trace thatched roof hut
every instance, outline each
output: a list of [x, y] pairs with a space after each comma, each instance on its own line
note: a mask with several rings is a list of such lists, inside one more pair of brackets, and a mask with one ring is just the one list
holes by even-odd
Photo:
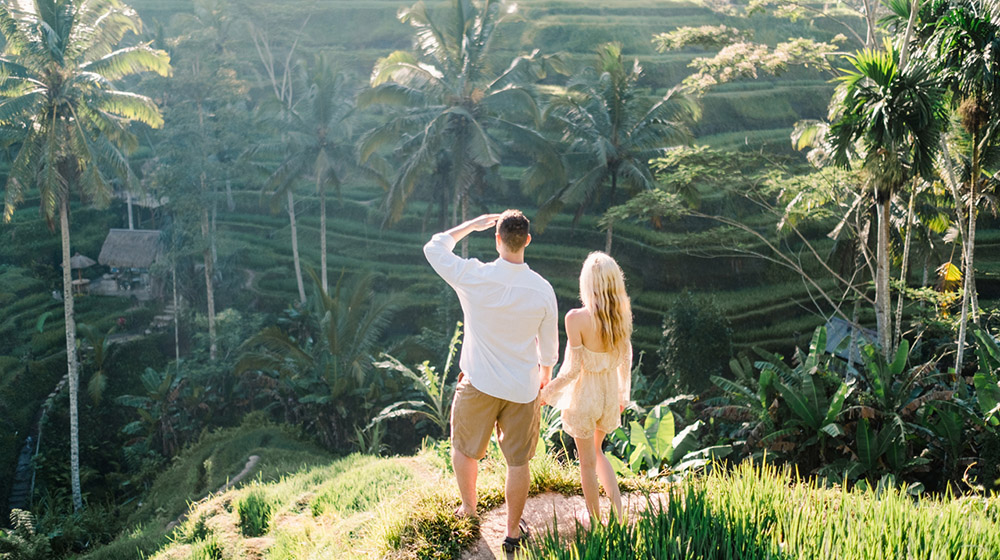
[[98, 260], [99, 264], [119, 268], [133, 268], [148, 269], [157, 259], [160, 253], [160, 240], [161, 232], [157, 230], [143, 230], [111, 229], [102, 247]]

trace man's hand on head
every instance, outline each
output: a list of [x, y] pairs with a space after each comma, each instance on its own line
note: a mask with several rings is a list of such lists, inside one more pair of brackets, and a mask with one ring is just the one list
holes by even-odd
[[474, 231], [483, 231], [495, 227], [498, 220], [502, 214], [484, 214], [472, 220], [470, 220], [469, 225]]
[[501, 214], [485, 214], [467, 221], [445, 232], [450, 235], [457, 243], [473, 232], [484, 231], [494, 227]]

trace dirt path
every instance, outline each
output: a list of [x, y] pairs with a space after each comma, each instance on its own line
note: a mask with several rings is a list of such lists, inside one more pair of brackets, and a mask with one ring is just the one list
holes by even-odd
[[[557, 524], [560, 537], [569, 539], [575, 534], [577, 513], [585, 516], [585, 504], [582, 496], [566, 496], [556, 493], [551, 492], [529, 497], [522, 517], [528, 524], [534, 537], [552, 531]], [[503, 552], [501, 545], [506, 533], [506, 506], [504, 505], [483, 515], [480, 526], [481, 537], [473, 548], [463, 553], [462, 560], [506, 560], [514, 557]], [[646, 509], [648, 503], [646, 497], [638, 494], [623, 495], [627, 512], [632, 513]], [[606, 517], [611, 504], [602, 495], [601, 502], [602, 511]], [[649, 496], [654, 500], [658, 499], [658, 495]]]

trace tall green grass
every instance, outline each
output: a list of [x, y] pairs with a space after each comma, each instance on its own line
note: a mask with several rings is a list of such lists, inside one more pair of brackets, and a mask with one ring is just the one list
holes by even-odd
[[613, 522], [588, 532], [578, 530], [574, 539], [567, 543], [550, 534], [539, 539], [525, 557], [540, 560], [617, 558], [622, 559], [718, 559], [859, 560], [882, 559], [938, 559], [965, 560], [1000, 558], [1000, 499], [971, 497], [914, 498], [902, 490], [887, 486], [869, 491], [821, 488], [814, 482], [800, 482], [789, 470], [746, 463], [728, 474], [717, 470], [705, 477], [685, 480], [665, 495], [630, 523]]

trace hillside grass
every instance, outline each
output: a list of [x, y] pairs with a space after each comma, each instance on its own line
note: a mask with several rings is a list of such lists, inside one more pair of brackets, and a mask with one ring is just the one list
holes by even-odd
[[[733, 470], [713, 469], [712, 474], [690, 477], [669, 487], [637, 479], [619, 480], [623, 491], [651, 492], [652, 506], [623, 525], [615, 523], [592, 532], [578, 530], [571, 543], [546, 534], [537, 535], [524, 557], [541, 559], [656, 558], [765, 558], [789, 560], [831, 558], [989, 558], [1000, 553], [1000, 501], [995, 497], [913, 497], [888, 485], [870, 491], [820, 487], [814, 482], [800, 480], [791, 470], [745, 463]], [[119, 540], [84, 557], [88, 560], [112, 560], [141, 557], [153, 560], [212, 558], [217, 560], [322, 558], [327, 559], [390, 558], [394, 559], [457, 558], [478, 539], [478, 526], [472, 520], [453, 517], [459, 501], [449, 464], [447, 443], [427, 443], [416, 456], [387, 458], [356, 454], [296, 468], [287, 462], [288, 472], [254, 476], [236, 488], [193, 502], [184, 521], [167, 534], [159, 518], [125, 534]], [[531, 462], [531, 494], [552, 491], [578, 496], [578, 467], [541, 453]], [[495, 444], [479, 469], [480, 514], [502, 505], [504, 467]], [[178, 462], [195, 464], [198, 454], [184, 454]]]
[[[460, 502], [451, 472], [448, 443], [427, 443], [417, 456], [386, 458], [357, 454], [337, 459], [315, 451], [275, 425], [250, 423], [238, 428], [207, 435], [176, 459], [174, 465], [157, 479], [150, 497], [134, 517], [132, 528], [116, 541], [83, 557], [88, 560], [121, 560], [141, 557], [158, 560], [197, 558], [236, 559], [248, 558], [295, 559], [318, 557], [335, 559], [372, 558], [454, 558], [479, 537], [475, 521], [454, 519], [453, 512]], [[551, 490], [574, 495], [580, 491], [576, 470], [543, 453], [531, 463], [531, 495]], [[481, 465], [479, 480], [480, 512], [490, 511], [503, 503], [505, 469], [499, 449], [494, 442]], [[207, 478], [214, 484], [238, 471], [249, 454], [261, 455], [261, 466], [235, 488], [218, 494], [201, 495]], [[185, 515], [181, 523], [167, 532], [166, 525], [178, 510]], [[202, 472], [205, 466], [214, 473]]]
[[869, 491], [819, 487], [815, 482], [798, 480], [789, 470], [743, 463], [732, 472], [716, 471], [704, 478], [690, 478], [675, 486], [657, 506], [648, 509], [627, 524], [613, 523], [592, 532], [579, 532], [570, 543], [548, 535], [537, 541], [524, 557], [531, 560], [596, 560], [605, 558], [673, 560], [690, 559], [793, 560], [939, 559], [974, 560], [1000, 557], [1000, 498], [972, 496], [957, 498], [950, 496], [916, 498], [890, 484]]

